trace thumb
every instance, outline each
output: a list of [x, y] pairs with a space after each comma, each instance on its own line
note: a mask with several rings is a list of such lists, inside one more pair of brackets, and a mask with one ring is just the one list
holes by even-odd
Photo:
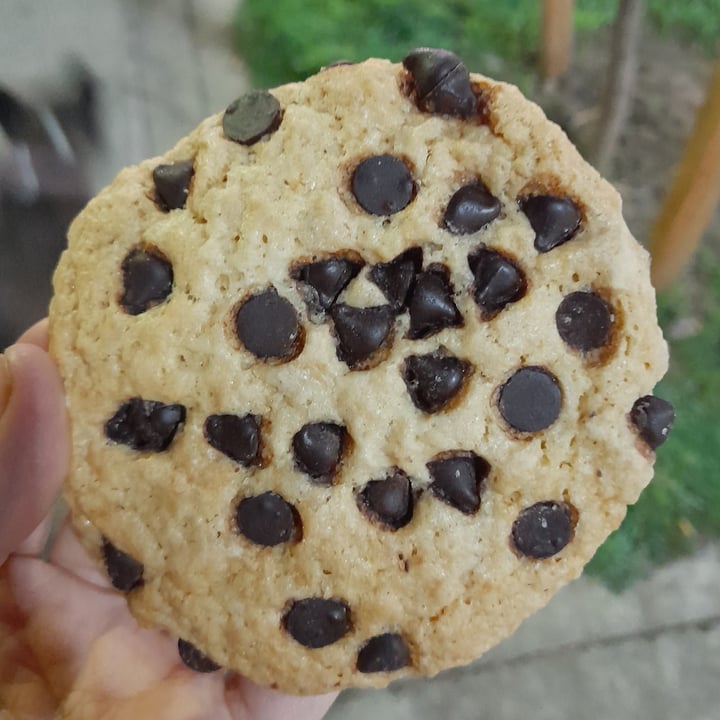
[[0, 563], [20, 544], [44, 518], [59, 490], [69, 462], [69, 436], [61, 382], [54, 363], [43, 349], [32, 344], [18, 343], [0, 355]]

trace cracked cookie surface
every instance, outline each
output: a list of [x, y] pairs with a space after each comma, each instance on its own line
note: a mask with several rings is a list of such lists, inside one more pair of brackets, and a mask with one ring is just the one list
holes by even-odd
[[471, 73], [451, 54], [420, 49], [398, 64], [377, 60], [328, 68], [304, 82], [248, 94], [206, 121], [165, 155], [124, 170], [77, 218], [57, 272], [51, 314], [51, 348], [63, 375], [72, 423], [73, 465], [65, 490], [80, 537], [106, 569], [139, 620], [176, 634], [184, 662], [205, 673], [224, 666], [291, 693], [317, 693], [350, 686], [380, 686], [405, 674], [430, 674], [471, 660], [505, 637], [582, 568], [651, 478], [654, 449], [668, 436], [673, 410], [650, 392], [667, 368], [667, 353], [657, 322], [646, 253], [628, 233], [616, 192], [583, 161], [564, 135], [514, 88]]

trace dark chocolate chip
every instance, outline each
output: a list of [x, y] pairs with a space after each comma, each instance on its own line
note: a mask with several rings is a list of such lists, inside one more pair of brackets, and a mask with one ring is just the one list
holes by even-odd
[[544, 368], [536, 366], [528, 366], [517, 370], [509, 380], [500, 388], [498, 404], [502, 416], [511, 427], [522, 432], [537, 432], [546, 428], [553, 424], [559, 415], [562, 403], [562, 393], [557, 378]]
[[391, 215], [404, 209], [414, 199], [416, 188], [410, 170], [402, 160], [389, 154], [368, 157], [357, 165], [352, 176], [352, 191], [357, 201], [363, 209], [369, 213], [377, 215]]
[[432, 335], [447, 327], [457, 327], [463, 325], [463, 319], [453, 300], [454, 291], [449, 279], [449, 271], [443, 266], [433, 265], [418, 275], [409, 302], [410, 323], [407, 337], [411, 339], [421, 339]]
[[460, 188], [451, 198], [445, 211], [443, 219], [443, 227], [453, 234], [458, 235], [472, 234], [478, 231], [498, 217], [501, 209], [500, 201], [492, 195], [486, 186], [480, 182], [474, 182]]
[[660, 446], [667, 440], [675, 419], [675, 412], [671, 403], [656, 396], [649, 395], [639, 398], [633, 405], [630, 415], [631, 420], [644, 442], [653, 450]]
[[315, 649], [327, 646], [337, 641], [347, 634], [351, 628], [350, 608], [344, 601], [337, 599], [328, 599], [315, 597], [292, 602], [290, 608], [283, 618], [283, 623], [286, 630], [297, 642], [306, 647]]
[[539, 195], [526, 197], [519, 199], [520, 207], [527, 217], [536, 235], [534, 242], [536, 250], [542, 253], [547, 252], [572, 239], [579, 229], [582, 217], [579, 207], [569, 198], [549, 195]]
[[523, 555], [533, 559], [545, 559], [558, 553], [571, 541], [574, 530], [574, 514], [572, 510], [567, 504], [553, 501], [546, 501], [537, 503], [522, 510], [512, 526], [512, 542], [516, 550]]
[[187, 641], [182, 639], [178, 639], [178, 649], [179, 655], [183, 663], [191, 670], [202, 673], [210, 673], [218, 670], [221, 666], [197, 649], [194, 645]]
[[460, 392], [466, 379], [472, 373], [472, 367], [469, 363], [454, 356], [436, 351], [430, 354], [409, 356], [405, 360], [402, 372], [403, 378], [412, 402], [417, 408], [426, 413], [434, 413], [442, 409]]
[[260, 417], [249, 413], [242, 417], [234, 414], [217, 414], [209, 416], [206, 420], [204, 428], [205, 436], [210, 445], [230, 458], [246, 467], [260, 464]]
[[481, 311], [483, 319], [488, 320], [492, 318], [509, 304], [517, 301], [525, 295], [527, 286], [525, 275], [518, 265], [501, 253], [485, 247], [480, 247], [468, 256], [468, 263], [475, 277], [472, 288], [473, 297]]
[[126, 445], [135, 450], [150, 452], [158, 452], [166, 450], [172, 441], [180, 425], [186, 418], [186, 408], [179, 404], [165, 404], [161, 402], [134, 397], [121, 405], [117, 411], [105, 424], [105, 434], [112, 441]]
[[330, 307], [353, 278], [357, 276], [363, 264], [361, 260], [355, 261], [340, 257], [335, 257], [305, 264], [293, 269], [290, 276], [306, 285], [304, 297], [310, 311], [314, 313], [324, 312]]
[[357, 665], [358, 671], [364, 673], [391, 672], [410, 665], [410, 655], [409, 650], [404, 640], [399, 634], [391, 633], [387, 633], [371, 638], [363, 645], [358, 654]]
[[333, 321], [338, 344], [337, 349], [338, 358], [346, 363], [350, 368], [358, 368], [364, 365], [390, 338], [394, 324], [395, 314], [389, 305], [361, 308], [339, 303], [330, 308], [329, 313]]
[[265, 90], [253, 90], [239, 98], [229, 105], [224, 114], [222, 122], [224, 134], [229, 139], [245, 145], [252, 145], [264, 136], [273, 132], [279, 127], [282, 117], [282, 113], [280, 103], [272, 94]]
[[358, 494], [357, 498], [358, 506], [367, 517], [384, 529], [394, 531], [407, 525], [413, 517], [413, 499], [411, 482], [405, 473], [396, 468], [392, 474], [381, 480], [370, 480]]
[[298, 314], [292, 304], [273, 289], [270, 289], [246, 299], [238, 310], [236, 317], [236, 329], [238, 337], [246, 349], [260, 359], [288, 361], [294, 358], [300, 351], [303, 339], [303, 333]]
[[194, 171], [193, 160], [188, 160], [167, 164], [157, 165], [153, 171], [153, 179], [155, 187], [155, 199], [159, 208], [165, 212], [176, 209], [181, 209], [185, 207], [189, 190], [189, 186]]
[[419, 109], [427, 112], [454, 115], [467, 119], [476, 113], [477, 101], [473, 92], [468, 71], [457, 55], [445, 50], [428, 48], [419, 48], [410, 52], [403, 60], [404, 67], [411, 73], [415, 87], [416, 101]]
[[295, 463], [300, 470], [308, 475], [316, 482], [323, 484], [330, 484], [340, 462], [347, 443], [347, 432], [344, 426], [329, 422], [319, 422], [304, 425], [294, 436], [292, 442]]
[[113, 586], [117, 589], [127, 592], [139, 586], [143, 583], [143, 576], [144, 568], [142, 564], [110, 543], [107, 539], [103, 538], [102, 551], [103, 558], [107, 573]]
[[301, 532], [299, 517], [295, 508], [278, 494], [270, 491], [258, 495], [245, 498], [238, 504], [236, 515], [237, 526], [240, 533], [256, 544], [264, 546], [273, 546], [297, 539]]
[[378, 263], [371, 268], [368, 274], [369, 279], [378, 286], [388, 300], [394, 310], [398, 311], [405, 307], [409, 293], [414, 284], [415, 278], [422, 268], [423, 253], [421, 247], [413, 247], [400, 254], [390, 261], [385, 263]]
[[131, 315], [138, 315], [165, 301], [172, 291], [173, 287], [173, 269], [171, 263], [165, 255], [155, 248], [150, 247], [142, 248], [137, 247], [130, 251], [122, 262], [123, 290], [120, 302], [124, 310]]
[[481, 501], [480, 496], [483, 482], [490, 470], [490, 465], [485, 459], [472, 452], [457, 452], [445, 453], [437, 459], [430, 461], [427, 465], [432, 481], [429, 487], [434, 496], [465, 514], [472, 514], [478, 511]]
[[565, 343], [571, 347], [582, 352], [587, 352], [601, 347], [608, 343], [613, 317], [612, 310], [608, 303], [597, 294], [590, 292], [573, 292], [565, 297], [560, 304], [556, 313], [556, 325], [560, 336]]

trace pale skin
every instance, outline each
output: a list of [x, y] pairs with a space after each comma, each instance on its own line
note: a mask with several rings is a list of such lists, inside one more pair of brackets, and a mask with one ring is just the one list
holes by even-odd
[[66, 524], [53, 544], [49, 563], [38, 558], [49, 529], [49, 514], [69, 465], [69, 435], [60, 378], [47, 352], [47, 325], [45, 320], [29, 330], [0, 359], [0, 720], [42, 720], [60, 717], [82, 720], [138, 720], [146, 717], [155, 720], [320, 720], [331, 705], [336, 695], [300, 698], [288, 696], [259, 686], [242, 677], [220, 671], [202, 675], [185, 668], [178, 658], [176, 640], [162, 633], [139, 628], [127, 610], [124, 598], [110, 587], [108, 580], [88, 557]]

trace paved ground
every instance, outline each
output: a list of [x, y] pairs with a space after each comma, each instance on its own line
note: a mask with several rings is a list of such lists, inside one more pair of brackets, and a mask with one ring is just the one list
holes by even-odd
[[[697, 556], [660, 571], [625, 594], [616, 597], [589, 580], [581, 579], [559, 594], [546, 609], [524, 624], [515, 636], [470, 667], [446, 673], [430, 680], [400, 682], [385, 691], [344, 693], [328, 717], [332, 720], [435, 720], [449, 714], [454, 720], [551, 720], [717, 720], [720, 716], [720, 550], [709, 546]], [[106, 138], [105, 149], [90, 161], [93, 187], [106, 183], [120, 167], [165, 149], [211, 111], [220, 110], [248, 84], [240, 61], [231, 53], [227, 20], [235, 3], [229, 0], [4, 0], [0, 6], [0, 82], [26, 92], [54, 79], [61, 59], [71, 52], [87, 60], [103, 87], [102, 121]]]

